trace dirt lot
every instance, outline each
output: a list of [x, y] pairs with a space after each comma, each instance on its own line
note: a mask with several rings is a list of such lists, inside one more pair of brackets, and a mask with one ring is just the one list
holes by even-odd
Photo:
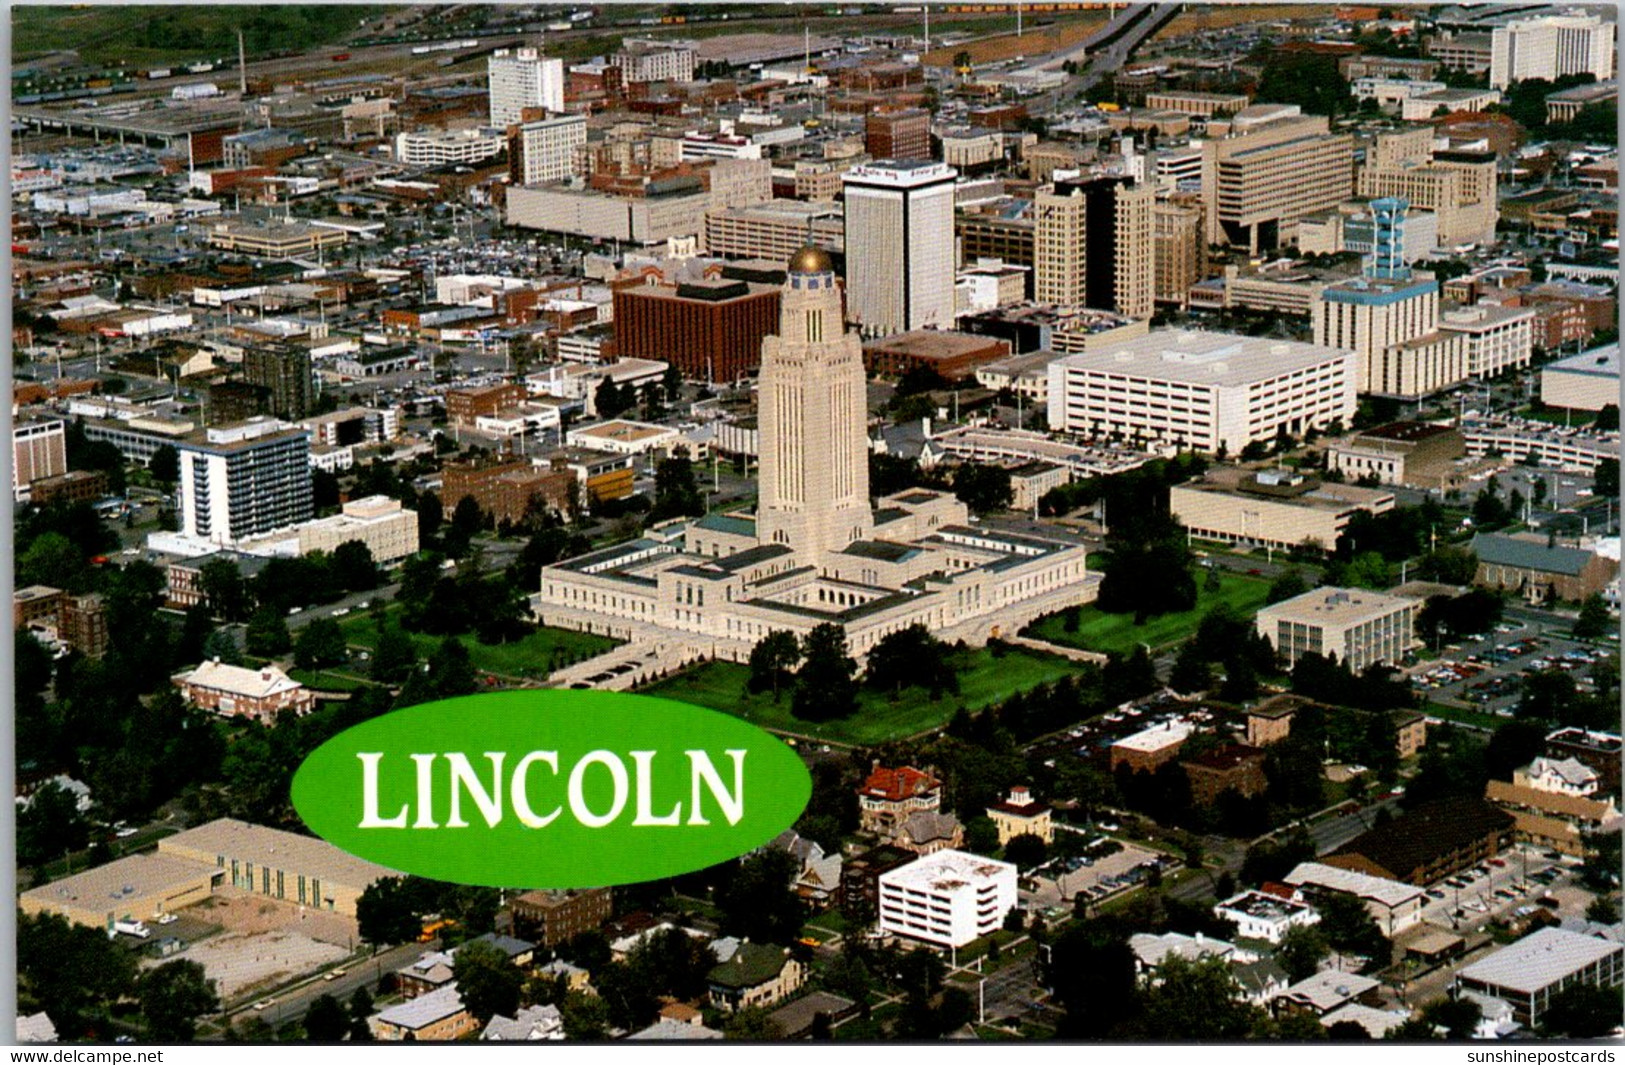
[[973, 63], [978, 64], [1013, 59], [1018, 56], [1036, 56], [1078, 45], [1106, 20], [1105, 12], [1093, 12], [1072, 16], [1056, 16], [1055, 24], [1039, 28], [1028, 25], [1022, 37], [1010, 34], [946, 48], [934, 49], [922, 56], [922, 64], [940, 67], [950, 66], [955, 55], [962, 51], [970, 53]]
[[187, 909], [175, 929], [205, 922], [220, 927], [220, 933], [192, 942], [180, 956], [200, 963], [218, 984], [222, 998], [229, 1000], [267, 988], [347, 957], [356, 939], [355, 919], [334, 913], [317, 911], [225, 887], [201, 904]]
[[1261, 23], [1316, 16], [1324, 17], [1327, 13], [1327, 7], [1314, 5], [1277, 5], [1265, 6], [1214, 5], [1180, 14], [1154, 36], [1152, 40], [1163, 41], [1173, 37], [1192, 35], [1212, 30], [1253, 23]]

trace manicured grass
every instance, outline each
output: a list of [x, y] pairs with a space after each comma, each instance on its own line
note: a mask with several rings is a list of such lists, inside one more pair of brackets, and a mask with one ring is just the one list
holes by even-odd
[[332, 692], [351, 692], [372, 686], [372, 682], [356, 677], [340, 674], [325, 670], [310, 671], [298, 669], [288, 670], [289, 677], [313, 690]]
[[1180, 642], [1194, 634], [1204, 614], [1222, 604], [1228, 604], [1239, 614], [1250, 615], [1263, 606], [1269, 589], [1267, 580], [1227, 572], [1221, 575], [1219, 588], [1213, 591], [1205, 588], [1205, 573], [1197, 577], [1198, 599], [1196, 607], [1189, 611], [1150, 618], [1144, 625], [1136, 626], [1134, 614], [1110, 614], [1093, 607], [1082, 608], [1077, 632], [1065, 632], [1063, 614], [1052, 614], [1040, 619], [1027, 630], [1027, 635], [1060, 645], [1105, 653], [1130, 653], [1143, 642], [1155, 651]]
[[1538, 410], [1531, 408], [1519, 412], [1519, 416], [1560, 426], [1582, 427], [1588, 425], [1595, 420], [1596, 412], [1581, 410], [1569, 410], [1548, 407]]
[[1452, 707], [1436, 702], [1429, 702], [1424, 709], [1426, 714], [1446, 720], [1493, 731], [1509, 719], [1472, 710]]
[[739, 716], [761, 727], [860, 745], [883, 743], [942, 726], [963, 706], [974, 711], [1015, 694], [1073, 673], [1079, 667], [1065, 658], [1016, 647], [997, 659], [986, 648], [969, 651], [958, 659], [961, 693], [931, 700], [923, 689], [907, 688], [897, 700], [865, 689], [860, 695], [859, 710], [848, 718], [819, 723], [801, 720], [790, 713], [791, 697], [784, 691], [776, 705], [770, 692], [751, 694], [747, 692], [748, 666], [724, 662], [709, 662], [643, 689], [643, 693], [697, 704]]
[[808, 928], [816, 928], [833, 933], [844, 934], [848, 929], [848, 923], [846, 917], [839, 909], [832, 908], [810, 919], [807, 923]]
[[[618, 642], [605, 637], [543, 627], [531, 632], [521, 639], [507, 644], [485, 645], [469, 632], [460, 636], [476, 669], [504, 676], [541, 679], [562, 666], [599, 654], [615, 646]], [[351, 644], [371, 649], [377, 645], [377, 630], [371, 616], [363, 614], [345, 619], [341, 624], [347, 641]], [[420, 660], [432, 654], [444, 637], [411, 632]], [[398, 620], [393, 604], [389, 609], [392, 620]]]

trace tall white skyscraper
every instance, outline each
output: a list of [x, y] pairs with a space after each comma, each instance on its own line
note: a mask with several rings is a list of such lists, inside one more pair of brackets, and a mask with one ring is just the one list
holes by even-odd
[[955, 307], [954, 168], [938, 162], [885, 160], [855, 167], [844, 175], [845, 225], [849, 248], [846, 265], [848, 313], [866, 336], [881, 336], [927, 327], [952, 328]]
[[1564, 13], [1510, 21], [1492, 31], [1490, 88], [1505, 89], [1511, 82], [1535, 79], [1552, 80], [1565, 74], [1592, 73], [1601, 81], [1614, 74], [1615, 24], [1596, 15], [1579, 10], [1571, 10]]
[[488, 80], [490, 123], [493, 127], [504, 129], [521, 121], [523, 109], [540, 107], [556, 113], [564, 110], [564, 68], [562, 59], [542, 57], [535, 48], [522, 48], [515, 52], [504, 49], [494, 52], [488, 60]]
[[585, 115], [571, 114], [520, 124], [509, 142], [511, 179], [517, 184], [532, 185], [565, 180], [580, 172], [583, 152], [587, 142], [587, 127]]

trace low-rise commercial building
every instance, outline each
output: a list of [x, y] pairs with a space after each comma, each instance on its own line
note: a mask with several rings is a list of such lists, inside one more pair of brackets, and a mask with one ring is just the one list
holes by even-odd
[[227, 818], [216, 820], [159, 840], [158, 855], [186, 860], [217, 870], [229, 870], [229, 885], [252, 893], [354, 916], [357, 898], [377, 880], [402, 874], [352, 855], [320, 839]]
[[1580, 601], [1593, 594], [1601, 593], [1619, 572], [1618, 561], [1586, 549], [1548, 543], [1546, 538], [1477, 533], [1471, 544], [1480, 564], [1473, 582], [1480, 587], [1515, 592], [1530, 602], [1541, 602], [1549, 599]]
[[1342, 846], [1326, 858], [1326, 864], [1423, 887], [1490, 859], [1512, 844], [1514, 820], [1510, 815], [1480, 798], [1441, 800], [1411, 808], [1387, 825], [1369, 831]]
[[1457, 972], [1455, 984], [1460, 989], [1496, 997], [1512, 1003], [1514, 1019], [1532, 1028], [1540, 1025], [1553, 997], [1571, 986], [1590, 986], [1607, 989], [1619, 987], [1625, 976], [1625, 944], [1547, 926]]
[[1367, 590], [1322, 587], [1261, 609], [1256, 618], [1257, 632], [1269, 641], [1290, 668], [1303, 654], [1314, 653], [1335, 659], [1357, 674], [1372, 664], [1398, 664], [1415, 642], [1414, 623], [1419, 606], [1416, 600], [1385, 595]]
[[879, 930], [945, 947], [961, 947], [1002, 927], [1005, 916], [1016, 904], [1017, 866], [956, 850], [943, 850], [879, 876]]
[[1423, 888], [1392, 879], [1316, 862], [1305, 862], [1298, 865], [1284, 878], [1286, 884], [1302, 889], [1307, 895], [1340, 894], [1359, 898], [1386, 937], [1392, 939], [1421, 922], [1423, 909], [1428, 900]]
[[1240, 545], [1288, 550], [1306, 546], [1328, 552], [1336, 549], [1349, 522], [1357, 513], [1382, 514], [1394, 508], [1394, 496], [1391, 491], [1327, 482], [1288, 469], [1251, 472], [1233, 467], [1211, 469], [1203, 480], [1174, 486], [1170, 490], [1170, 514], [1195, 537]]
[[1363, 431], [1327, 446], [1325, 452], [1328, 469], [1339, 471], [1349, 480], [1373, 479], [1382, 485], [1403, 485], [1421, 488], [1447, 488], [1459, 485], [1461, 464], [1468, 450], [1463, 433], [1448, 426], [1417, 422], [1397, 422]]
[[1225, 792], [1234, 792], [1242, 798], [1249, 798], [1262, 794], [1268, 785], [1264, 772], [1265, 752], [1261, 749], [1239, 744], [1231, 744], [1180, 762], [1189, 782], [1193, 804], [1200, 806], [1213, 806]]
[[1238, 937], [1279, 944], [1290, 928], [1311, 926], [1320, 922], [1320, 915], [1314, 908], [1302, 902], [1254, 890], [1250, 890], [1215, 904], [1213, 911], [1219, 918], [1233, 921], [1236, 925]]
[[1110, 746], [1110, 769], [1114, 772], [1123, 767], [1136, 772], [1151, 772], [1175, 758], [1179, 751], [1194, 732], [1194, 726], [1183, 720], [1173, 720], [1159, 723], [1116, 741]]
[[147, 921], [208, 899], [223, 874], [211, 861], [205, 864], [160, 853], [132, 855], [22, 891], [17, 903], [23, 915], [58, 914], [71, 923], [103, 930], [112, 936], [115, 921]]
[[302, 557], [316, 551], [332, 552], [346, 542], [360, 542], [368, 548], [375, 563], [388, 564], [418, 553], [418, 512], [405, 509], [399, 501], [385, 496], [372, 496], [345, 502], [339, 514], [297, 525], [298, 553]]
[[864, 369], [875, 375], [901, 377], [913, 370], [930, 370], [950, 380], [962, 380], [974, 374], [978, 368], [1005, 358], [1010, 352], [1009, 345], [999, 340], [957, 332], [933, 330], [915, 330], [868, 341], [863, 346]]
[[1615, 343], [1580, 353], [1542, 367], [1540, 379], [1540, 397], [1545, 406], [1575, 410], [1596, 411], [1607, 405], [1618, 405], [1620, 377], [1619, 345]]

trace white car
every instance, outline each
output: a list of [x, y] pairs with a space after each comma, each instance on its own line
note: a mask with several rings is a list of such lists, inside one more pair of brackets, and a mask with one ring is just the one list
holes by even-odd
[[160, 925], [168, 925], [174, 923], [178, 920], [178, 916], [172, 913], [165, 913], [156, 918], [156, 922]]

